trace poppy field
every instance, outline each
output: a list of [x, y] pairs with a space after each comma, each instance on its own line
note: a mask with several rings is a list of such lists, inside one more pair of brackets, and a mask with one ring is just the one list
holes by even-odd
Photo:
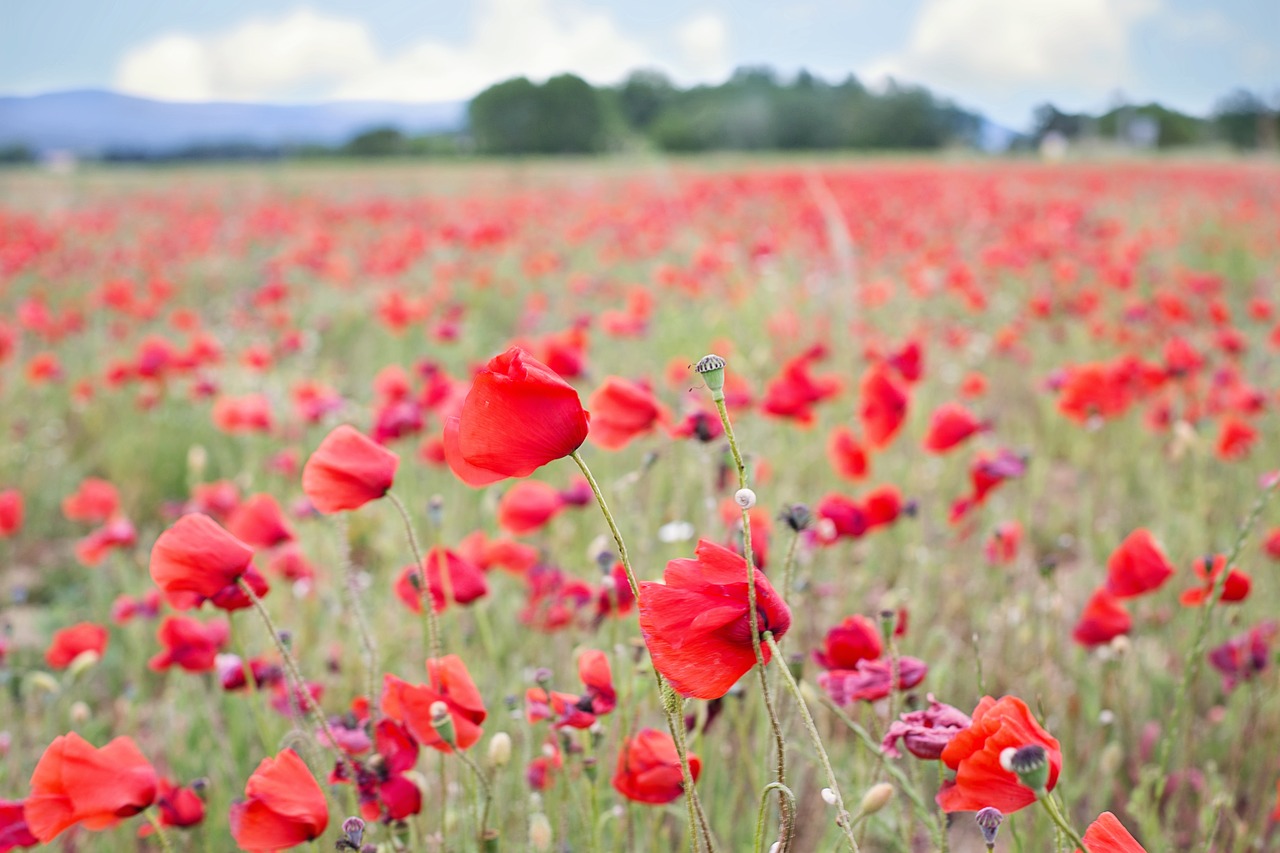
[[736, 161], [319, 166], [0, 176], [0, 849], [478, 851], [1247, 851], [1280, 849], [1280, 501], [1280, 459], [1268, 451], [1280, 432], [1280, 170], [1265, 162]]

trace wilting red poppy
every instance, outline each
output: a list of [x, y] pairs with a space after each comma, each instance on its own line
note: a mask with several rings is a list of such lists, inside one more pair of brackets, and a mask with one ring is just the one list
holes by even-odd
[[988, 424], [980, 420], [962, 405], [953, 402], [944, 404], [933, 412], [924, 443], [925, 450], [932, 453], [945, 453], [980, 431], [988, 428]]
[[588, 435], [589, 415], [582, 407], [577, 392], [555, 372], [520, 348], [516, 346], [491, 360], [475, 379], [458, 417], [447, 419], [444, 436], [446, 459], [454, 472], [468, 485], [481, 486], [509, 477], [524, 477], [551, 461], [567, 456], [579, 448]]
[[1116, 637], [1128, 633], [1132, 626], [1132, 619], [1119, 599], [1104, 587], [1094, 591], [1073, 631], [1073, 638], [1084, 646], [1093, 646], [1107, 643]]
[[0, 799], [0, 853], [6, 853], [20, 847], [32, 847], [42, 843], [31, 832], [26, 820], [24, 812], [25, 802]]
[[933, 695], [928, 694], [929, 708], [900, 715], [900, 720], [892, 722], [881, 743], [881, 750], [887, 757], [901, 758], [897, 744], [900, 739], [907, 751], [916, 757], [925, 760], [938, 760], [945, 748], [956, 734], [972, 725], [972, 719], [957, 708], [937, 701]]
[[[684, 790], [682, 769], [674, 741], [669, 734], [645, 727], [625, 740], [621, 748], [612, 782], [614, 788], [623, 796], [635, 802], [654, 804], [664, 804], [674, 801], [683, 795]], [[695, 782], [700, 774], [701, 762], [696, 755], [689, 753], [688, 758], [692, 778]]]
[[880, 658], [882, 647], [879, 628], [869, 619], [861, 615], [853, 615], [828, 631], [824, 640], [824, 648], [813, 652], [814, 660], [825, 669], [853, 669], [860, 660]]
[[1146, 853], [1146, 851], [1111, 812], [1103, 812], [1087, 829], [1082, 839], [1091, 853]]
[[198, 606], [204, 600], [213, 598], [233, 586], [251, 567], [253, 549], [225, 530], [209, 517], [199, 513], [192, 513], [182, 517], [158, 538], [151, 553], [150, 566], [151, 577], [164, 593], [170, 604], [178, 609], [189, 609]]
[[227, 522], [227, 530], [238, 539], [257, 550], [265, 550], [293, 540], [295, 535], [287, 522], [279, 504], [271, 494], [260, 493], [251, 496], [238, 506]]
[[1130, 598], [1154, 591], [1164, 584], [1174, 573], [1174, 569], [1150, 532], [1142, 527], [1130, 533], [1109, 557], [1106, 589], [1118, 598]]
[[[436, 547], [423, 557], [434, 610], [441, 613], [449, 603], [467, 604], [487, 594], [488, 588], [484, 574], [480, 569], [451, 550]], [[398, 597], [415, 613], [421, 613], [421, 573], [412, 565], [402, 570], [396, 582], [395, 590]]]
[[[825, 691], [837, 705], [844, 706], [860, 701], [875, 702], [890, 695], [893, 682], [893, 665], [887, 658], [859, 660], [851, 669], [834, 669], [818, 674], [817, 681], [819, 687]], [[909, 656], [902, 656], [895, 661], [898, 675], [897, 690], [910, 690], [923, 681], [929, 669], [925, 661]]]
[[63, 669], [69, 666], [77, 657], [87, 652], [93, 652], [100, 657], [104, 654], [108, 641], [107, 629], [95, 623], [84, 622], [60, 630], [55, 633], [50, 645], [45, 654], [46, 663], [52, 668]]
[[22, 528], [24, 514], [24, 502], [22, 493], [15, 489], [0, 491], [0, 538], [7, 538], [12, 536]]
[[[1220, 554], [1195, 561], [1193, 568], [1203, 585], [1184, 591], [1180, 597], [1180, 602], [1185, 606], [1191, 607], [1201, 605], [1210, 598], [1217, 578], [1225, 568], [1226, 556]], [[1250, 576], [1232, 566], [1220, 586], [1219, 603], [1234, 603], [1242, 601], [1248, 597], [1251, 587]]]
[[323, 791], [306, 765], [292, 749], [285, 749], [275, 758], [265, 758], [246, 782], [245, 800], [234, 803], [229, 812], [230, 831], [237, 844], [248, 853], [270, 853], [291, 848], [311, 841], [322, 835], [328, 824], [328, 809]]
[[868, 453], [858, 442], [856, 437], [851, 429], [842, 426], [834, 428], [829, 436], [827, 444], [827, 455], [833, 469], [839, 476], [852, 480], [861, 479], [868, 474], [870, 465]]
[[906, 419], [908, 404], [908, 396], [893, 377], [886, 364], [878, 363], [868, 368], [861, 381], [861, 400], [859, 414], [867, 440], [871, 447], [878, 449], [887, 446], [900, 430]]
[[76, 492], [62, 500], [62, 512], [68, 520], [95, 523], [102, 523], [114, 516], [119, 508], [119, 496], [116, 487], [106, 480], [91, 477], [82, 481]]
[[538, 530], [567, 505], [558, 490], [546, 483], [534, 480], [524, 480], [513, 485], [500, 499], [497, 510], [497, 519], [500, 527], [514, 535], [522, 535]]
[[453, 723], [456, 747], [464, 750], [475, 744], [482, 735], [481, 724], [487, 715], [482, 698], [461, 658], [456, 655], [448, 655], [438, 659], [427, 659], [428, 684], [412, 685], [388, 673], [384, 678], [382, 708], [387, 717], [403, 724], [422, 745], [444, 752], [453, 751], [432, 725], [430, 709], [435, 702], [444, 702]]
[[[756, 663], [747, 608], [747, 568], [745, 559], [733, 551], [706, 540], [698, 541], [694, 559], [679, 559], [668, 562], [662, 583], [650, 582], [640, 583], [639, 610], [640, 627], [654, 664], [677, 692], [694, 698], [709, 699], [721, 697]], [[759, 632], [770, 631], [779, 638], [790, 628], [792, 613], [761, 571], [753, 567]], [[769, 661], [770, 653], [767, 647], [762, 649], [764, 663]]]
[[[162, 827], [186, 828], [200, 824], [205, 817], [205, 807], [203, 801], [192, 787], [180, 786], [164, 777], [159, 777], [155, 804], [158, 814], [158, 821]], [[148, 837], [155, 831], [149, 823], [139, 827], [138, 837], [143, 838]]]
[[204, 624], [192, 618], [168, 616], [162, 621], [156, 637], [165, 649], [152, 657], [148, 665], [153, 671], [164, 671], [173, 666], [177, 666], [189, 672], [206, 672], [214, 669], [217, 655], [229, 638], [229, 626], [225, 620], [219, 619]]
[[621, 449], [634, 439], [652, 431], [658, 424], [668, 421], [668, 414], [650, 391], [637, 383], [615, 376], [610, 376], [589, 396], [588, 403], [591, 414], [589, 438], [596, 444], [608, 450]]
[[1003, 768], [999, 757], [1005, 749], [1036, 745], [1045, 747], [1049, 764], [1048, 791], [1054, 788], [1061, 768], [1062, 756], [1059, 742], [1038, 724], [1023, 701], [1017, 697], [1006, 696], [998, 700], [986, 695], [973, 712], [971, 726], [957, 734], [943, 750], [941, 757], [945, 765], [956, 772], [955, 780], [945, 782], [936, 799], [943, 812], [977, 811], [990, 806], [1008, 815], [1035, 802], [1035, 793], [1021, 783], [1014, 773]]
[[399, 456], [350, 426], [343, 424], [330, 432], [309, 458], [303, 470], [302, 485], [305, 494], [319, 512], [329, 514], [356, 509], [385, 495], [392, 485], [398, 466]]
[[78, 823], [91, 830], [104, 830], [116, 825], [120, 820], [140, 813], [154, 802], [157, 790], [157, 774], [130, 737], [119, 737], [99, 750], [73, 732], [56, 738], [43, 754], [32, 775], [30, 793], [25, 803], [24, 813], [30, 832], [45, 844], [72, 826]]

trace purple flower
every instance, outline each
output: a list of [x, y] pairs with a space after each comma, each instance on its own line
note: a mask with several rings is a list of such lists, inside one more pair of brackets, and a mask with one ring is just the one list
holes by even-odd
[[920, 759], [929, 760], [938, 760], [943, 750], [956, 734], [972, 725], [971, 717], [954, 707], [939, 702], [929, 693], [930, 708], [901, 715], [900, 721], [896, 721], [891, 724], [881, 744], [881, 749], [886, 756], [893, 758], [902, 757], [896, 743], [900, 739], [908, 752]]

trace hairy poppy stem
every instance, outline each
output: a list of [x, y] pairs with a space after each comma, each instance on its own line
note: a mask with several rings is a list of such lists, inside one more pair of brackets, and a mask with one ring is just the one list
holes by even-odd
[[1066, 820], [1056, 802], [1048, 792], [1044, 790], [1037, 792], [1037, 798], [1052, 821], [1073, 843], [1081, 853], [1090, 853], [1089, 849], [1080, 835]]
[[1171, 724], [1161, 740], [1158, 763], [1158, 772], [1151, 801], [1147, 804], [1152, 826], [1158, 823], [1155, 819], [1165, 792], [1172, 761], [1173, 745], [1178, 739], [1191, 703], [1190, 699], [1191, 689], [1199, 673], [1201, 661], [1206, 656], [1208, 636], [1214, 610], [1220, 599], [1233, 563], [1238, 559], [1251, 532], [1262, 512], [1280, 484], [1280, 475], [1268, 475], [1269, 479], [1238, 529], [1236, 537], [1221, 570], [1213, 579], [1208, 599], [1203, 604], [1193, 641], [1187, 651], [1183, 666], [1183, 676], [1178, 691]]
[[161, 846], [166, 853], [174, 853], [174, 849], [158, 818], [153, 814], [151, 810], [146, 810], [144, 814], [154, 831], [154, 835], [159, 841]]
[[[819, 694], [821, 702], [830, 710], [854, 733], [862, 744], [876, 757], [884, 771], [898, 783], [899, 789], [905, 793], [922, 821], [929, 824], [937, 846], [940, 851], [946, 851], [945, 816], [939, 816], [935, 809], [927, 805], [908, 776], [897, 764], [886, 759], [879, 742], [860, 724], [854, 720], [827, 696]], [[943, 765], [939, 759], [938, 763], [940, 770]]]
[[[698, 829], [702, 834], [702, 839], [709, 853], [714, 849], [709, 827], [696, 790], [684, 738], [684, 725], [682, 716], [673, 713], [666, 700], [666, 695], [671, 689], [655, 666], [653, 671], [657, 682], [668, 726], [680, 760], [683, 786], [688, 812], [690, 831], [694, 840], [695, 853], [699, 850]], [[625, 543], [614, 517], [600, 488], [589, 467], [576, 449], [570, 455], [585, 477], [612, 534], [630, 587], [638, 602], [640, 595], [639, 588]]]
[[419, 590], [420, 601], [428, 636], [428, 657], [437, 658], [443, 656], [443, 647], [434, 605], [434, 599], [431, 593], [427, 567], [422, 556], [420, 547], [407, 508], [394, 492], [388, 491], [386, 495], [400, 514], [415, 562], [415, 566], [420, 583]]
[[249, 599], [263, 622], [282, 660], [289, 678], [299, 700], [303, 705], [303, 710], [311, 714], [315, 724], [324, 734], [327, 745], [353, 782], [359, 778], [356, 769], [344, 751], [340, 748], [338, 739], [308, 689], [292, 653], [284, 642], [262, 600], [242, 577], [236, 583]]
[[454, 749], [453, 752], [474, 775], [480, 788], [482, 801], [482, 806], [479, 817], [479, 826], [477, 835], [480, 851], [484, 851], [490, 849], [491, 832], [487, 826], [492, 798], [492, 790], [489, 780], [481, 770], [462, 750]]
[[371, 723], [376, 726], [380, 716], [380, 705], [376, 688], [378, 671], [376, 643], [365, 615], [362, 600], [362, 593], [355, 565], [352, 559], [347, 514], [337, 514], [336, 522], [340, 535], [340, 558], [347, 587], [346, 605], [360, 637], [363, 662], [366, 673], [366, 687]]
[[792, 812], [796, 812], [796, 798], [791, 789], [781, 782], [771, 782], [762, 789], [757, 816], [753, 848], [754, 853], [760, 853], [764, 832], [765, 814], [769, 793], [776, 790], [780, 798], [787, 801]]
[[828, 786], [834, 796], [837, 813], [837, 823], [843, 832], [851, 850], [858, 853], [860, 849], [852, 830], [852, 818], [845, 806], [837, 778], [815, 723], [797, 683], [782, 659], [780, 651], [771, 631], [765, 631], [764, 640], [770, 649], [786, 684], [800, 710], [802, 719], [815, 751], [818, 755], [827, 777]]
[[[743, 551], [746, 564], [749, 625], [764, 703], [766, 708], [775, 742], [776, 758], [776, 782], [785, 787], [786, 775], [785, 740], [773, 702], [767, 674], [767, 664], [761, 647], [755, 578], [755, 567], [752, 546], [749, 506], [741, 506], [743, 533]], [[723, 395], [717, 394], [714, 401], [727, 437], [738, 474], [739, 490], [748, 490], [745, 462], [738, 447]], [[779, 797], [779, 806], [781, 853], [785, 853], [790, 844], [793, 809], [784, 798]]]

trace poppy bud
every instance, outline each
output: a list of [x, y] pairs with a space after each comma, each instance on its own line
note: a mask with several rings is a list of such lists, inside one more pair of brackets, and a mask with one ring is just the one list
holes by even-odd
[[540, 852], [550, 850], [552, 842], [552, 827], [546, 815], [540, 812], [531, 816], [529, 830], [529, 841], [530, 849]]
[[505, 766], [510, 760], [512, 752], [512, 739], [506, 732], [498, 732], [491, 738], [488, 748], [488, 762], [490, 766], [495, 768]]
[[1000, 763], [1003, 768], [1016, 774], [1023, 785], [1036, 792], [1037, 796], [1045, 792], [1049, 774], [1046, 749], [1042, 746], [1035, 743], [1018, 748], [1007, 748], [1000, 754]]
[[86, 650], [77, 655], [71, 662], [68, 668], [68, 672], [73, 679], [76, 678], [85, 671], [91, 668], [98, 663], [101, 659], [100, 653], [94, 650]]
[[712, 353], [697, 361], [694, 368], [702, 377], [706, 385], [711, 392], [713, 401], [724, 401], [724, 370], [727, 364], [725, 359]]
[[795, 532], [799, 532], [809, 527], [812, 521], [812, 513], [807, 505], [798, 503], [787, 506], [779, 515], [779, 519], [785, 523]]
[[62, 691], [56, 678], [50, 674], [44, 671], [35, 671], [26, 675], [23, 684], [26, 686], [44, 691], [52, 695], [56, 695]]
[[988, 851], [993, 850], [999, 827], [1005, 816], [997, 809], [987, 806], [976, 813], [975, 820], [982, 832]]
[[885, 807], [893, 797], [894, 791], [892, 784], [884, 781], [871, 787], [864, 795], [858, 807], [857, 815], [861, 818], [876, 813]]
[[337, 849], [357, 851], [362, 849], [363, 836], [366, 825], [365, 821], [358, 817], [353, 816], [346, 819], [342, 825], [344, 837], [337, 842]]
[[443, 742], [452, 747], [456, 747], [455, 726], [447, 704], [442, 701], [435, 701], [429, 706], [430, 721], [433, 728]]

